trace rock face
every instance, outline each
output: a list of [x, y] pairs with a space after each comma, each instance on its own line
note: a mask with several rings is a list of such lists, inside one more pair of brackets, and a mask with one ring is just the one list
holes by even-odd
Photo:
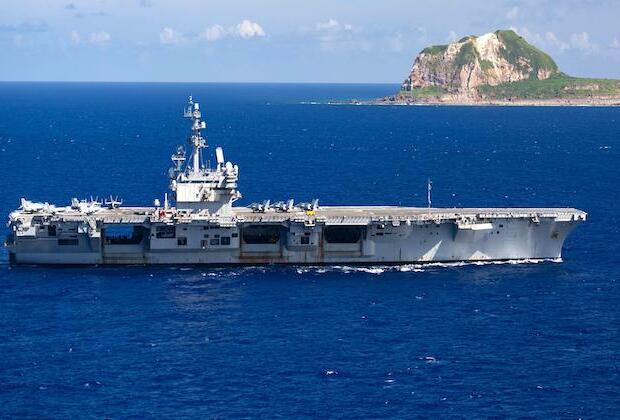
[[408, 78], [403, 83], [401, 90], [426, 92], [439, 95], [448, 95], [473, 98], [478, 96], [478, 87], [485, 85], [495, 86], [503, 83], [527, 80], [544, 80], [560, 72], [558, 67], [550, 56], [531, 45], [512, 30], [499, 30], [480, 36], [469, 36], [448, 45], [439, 45], [425, 48], [416, 58]]

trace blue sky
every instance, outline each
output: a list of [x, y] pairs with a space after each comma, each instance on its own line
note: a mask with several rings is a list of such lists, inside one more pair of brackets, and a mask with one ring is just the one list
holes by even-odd
[[502, 28], [512, 28], [554, 57], [563, 71], [573, 75], [620, 78], [620, 1], [600, 0], [421, 1], [381, 0], [228, 0], [224, 1], [192, 0], [10, 0], [0, 2], [0, 80], [150, 81], [267, 82], [399, 82], [405, 78], [416, 54], [427, 45], [445, 43], [468, 34], [480, 34]]

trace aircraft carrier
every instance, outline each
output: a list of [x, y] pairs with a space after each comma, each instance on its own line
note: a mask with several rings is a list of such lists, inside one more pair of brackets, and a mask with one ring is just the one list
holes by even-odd
[[401, 264], [431, 262], [559, 259], [566, 236], [580, 223], [586, 220], [586, 212], [572, 208], [432, 208], [429, 188], [428, 207], [366, 206], [321, 206], [317, 200], [307, 203], [296, 203], [292, 200], [274, 203], [267, 201], [243, 207], [233, 205], [242, 196], [238, 190], [239, 167], [224, 159], [223, 149], [216, 147], [214, 164], [202, 157], [207, 143], [201, 132], [206, 126], [198, 103], [190, 99], [183, 115], [191, 120], [190, 155], [180, 145], [172, 156], [173, 167], [169, 170], [171, 197], [166, 194], [148, 207], [127, 207], [117, 198], [103, 201], [71, 199], [71, 205], [59, 206], [22, 199], [20, 207], [8, 215], [10, 232], [5, 242], [11, 264], [115, 265], [122, 264], [176, 264], [247, 265], [282, 264], [314, 265], [329, 264]]

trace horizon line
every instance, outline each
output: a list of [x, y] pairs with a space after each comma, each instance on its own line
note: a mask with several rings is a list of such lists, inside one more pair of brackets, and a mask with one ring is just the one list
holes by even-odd
[[149, 84], [177, 84], [181, 83], [196, 84], [282, 84], [327, 84], [350, 85], [400, 85], [400, 82], [340, 82], [318, 81], [250, 81], [252, 82], [244, 81], [135, 81], [131, 80], [121, 81], [81, 80], [0, 80], [0, 83], [4, 84], [11, 83], [73, 83], [77, 84], [82, 83], [89, 83], [93, 84], [97, 83], [106, 84], [111, 84], [115, 83], [120, 84], [138, 83]]

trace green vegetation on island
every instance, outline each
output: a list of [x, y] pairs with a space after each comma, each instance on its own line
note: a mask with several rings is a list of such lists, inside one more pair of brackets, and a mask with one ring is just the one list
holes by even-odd
[[431, 55], [437, 55], [442, 53], [447, 50], [448, 46], [449, 45], [434, 45], [423, 49], [422, 52]]
[[503, 44], [501, 51], [505, 59], [519, 70], [525, 72], [529, 71], [530, 75], [530, 79], [538, 79], [539, 70], [545, 70], [553, 74], [558, 72], [558, 66], [550, 56], [527, 42], [527, 41], [512, 30], [498, 30], [495, 33]]
[[607, 96], [620, 95], [620, 80], [608, 79], [572, 77], [562, 73], [551, 76], [544, 80], [533, 79], [501, 84], [495, 86], [485, 85], [479, 87], [478, 91], [484, 98], [497, 99], [550, 99], [557, 98], [564, 99], [577, 98], [591, 96]]
[[401, 90], [401, 95], [406, 95], [413, 98], [428, 98], [439, 97], [445, 94], [449, 93], [449, 90], [440, 86], [427, 86], [429, 87], [424, 87], [405, 92]]

